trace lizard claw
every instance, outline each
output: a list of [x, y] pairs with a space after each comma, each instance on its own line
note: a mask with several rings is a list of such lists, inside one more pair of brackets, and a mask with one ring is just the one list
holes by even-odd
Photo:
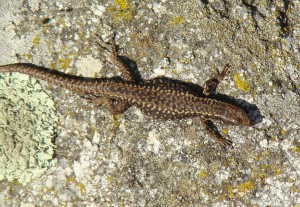
[[114, 56], [118, 56], [119, 50], [119, 48], [116, 43], [116, 33], [114, 32], [112, 36], [108, 41], [104, 41], [102, 37], [98, 34], [95, 35], [98, 37], [98, 41], [97, 42], [101, 49], [108, 53], [109, 54]]
[[234, 143], [230, 140], [226, 139], [222, 137], [218, 137], [217, 140], [219, 144], [220, 144], [223, 149], [226, 149], [231, 148], [232, 149], [233, 148], [232, 143]]
[[220, 82], [230, 73], [229, 68], [230, 68], [230, 64], [226, 64], [221, 72], [218, 71], [218, 76], [217, 74], [216, 79]]
[[208, 80], [204, 83], [203, 90], [203, 94], [206, 96], [208, 96], [216, 93], [217, 88], [219, 84], [229, 73], [229, 69], [230, 65], [228, 64], [227, 63], [221, 72], [218, 71], [218, 74], [214, 77]]

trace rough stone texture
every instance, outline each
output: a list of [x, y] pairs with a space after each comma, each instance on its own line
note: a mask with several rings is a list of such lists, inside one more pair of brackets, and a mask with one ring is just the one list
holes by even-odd
[[136, 62], [141, 73], [145, 79], [162, 75], [194, 83], [201, 84], [227, 63], [231, 63], [231, 74], [220, 86], [218, 91], [256, 105], [264, 117], [254, 128], [236, 126], [220, 123], [218, 128], [235, 142], [234, 149], [223, 151], [206, 135], [197, 118], [178, 121], [157, 121], [143, 115], [133, 107], [121, 116], [111, 116], [104, 108], [94, 106], [73, 93], [44, 83], [44, 87], [54, 98], [60, 119], [55, 141], [57, 164], [49, 169], [43, 176], [30, 183], [25, 187], [1, 180], [0, 201], [1, 206], [269, 206], [300, 206], [300, 143], [299, 139], [300, 101], [300, 54], [300, 2], [295, 0], [251, 1], [247, 0], [209, 1], [202, 0], [182, 1], [163, 0], [159, 1], [116, 0], [30, 1], [2, 1], [0, 6], [1, 22], [0, 43], [0, 64], [18, 62], [28, 62], [74, 74], [94, 77], [111, 76], [120, 74], [97, 44], [97, 34], [106, 39], [115, 31], [118, 35], [118, 41], [124, 55]]

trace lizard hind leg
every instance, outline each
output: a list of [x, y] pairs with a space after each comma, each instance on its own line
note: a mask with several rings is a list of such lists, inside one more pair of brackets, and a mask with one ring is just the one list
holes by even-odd
[[[119, 48], [116, 44], [115, 37], [116, 39], [116, 34], [114, 33], [111, 39], [107, 42], [105, 42], [100, 36], [99, 46], [104, 50], [109, 51], [111, 60], [117, 67], [121, 72], [121, 78], [125, 80], [125, 81], [134, 82], [138, 82], [139, 80], [137, 76], [135, 74], [130, 68], [127, 63], [123, 60], [119, 54]], [[97, 105], [101, 105], [108, 109], [110, 113], [114, 115], [122, 113], [128, 109], [131, 105], [131, 104], [125, 101], [121, 100], [117, 100], [112, 98], [102, 97], [93, 97], [90, 102], [92, 102], [96, 104]]]
[[215, 125], [211, 120], [203, 118], [200, 119], [204, 127], [206, 132], [219, 143], [222, 148], [226, 149], [232, 147], [232, 141], [225, 138], [220, 134]]
[[98, 96], [90, 96], [92, 95], [86, 96], [84, 95], [80, 97], [82, 97], [88, 101], [89, 102], [94, 104], [98, 106], [102, 106], [106, 108], [112, 115], [115, 115], [120, 114], [124, 112], [131, 106], [128, 102], [111, 98]]

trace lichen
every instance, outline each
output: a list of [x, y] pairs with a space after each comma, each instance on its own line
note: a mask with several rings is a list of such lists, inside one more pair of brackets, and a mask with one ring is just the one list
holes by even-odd
[[175, 17], [170, 20], [170, 24], [173, 26], [177, 26], [177, 25], [185, 23], [184, 22], [184, 18], [181, 14], [180, 16]]
[[116, 0], [114, 1], [115, 5], [111, 7], [109, 7], [108, 11], [113, 14], [114, 18], [114, 22], [117, 23], [121, 20], [124, 20], [129, 21], [133, 18], [134, 14], [133, 5], [127, 0]]
[[54, 146], [53, 142], [54, 133], [54, 129], [57, 123], [58, 119], [52, 99], [42, 89], [41, 85], [34, 79], [29, 78], [28, 76], [16, 73], [7, 74], [0, 74], [0, 111], [1, 115], [0, 124], [0, 180], [15, 181], [20, 184], [25, 185], [34, 179], [42, 175], [47, 169], [51, 165], [56, 162], [53, 158]]
[[70, 67], [71, 61], [72, 60], [68, 58], [62, 59], [64, 58], [59, 58], [58, 62], [59, 60], [59, 65], [61, 69], [65, 69], [69, 67]]
[[250, 91], [250, 86], [247, 82], [243, 80], [239, 74], [235, 74], [234, 77], [235, 84], [238, 88], [244, 92], [249, 93]]
[[33, 44], [36, 45], [40, 44], [40, 42], [41, 40], [39, 36], [35, 36], [33, 39]]
[[207, 172], [205, 171], [201, 171], [199, 174], [200, 178], [205, 179], [207, 176]]

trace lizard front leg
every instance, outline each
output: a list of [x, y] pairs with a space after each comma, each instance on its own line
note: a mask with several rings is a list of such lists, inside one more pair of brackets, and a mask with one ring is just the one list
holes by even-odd
[[221, 73], [219, 73], [214, 77], [208, 80], [204, 83], [203, 90], [203, 94], [206, 96], [213, 95], [211, 94], [215, 93], [217, 88], [219, 84], [226, 76], [229, 72], [228, 73], [229, 68], [229, 64], [226, 64]]
[[[201, 118], [201, 122], [208, 134], [218, 142], [222, 147], [222, 148], [226, 148], [232, 146], [232, 141], [225, 138], [220, 134], [218, 130], [213, 121], [210, 120], [205, 118]], [[204, 83], [203, 89], [203, 93], [205, 96], [209, 96], [215, 93], [220, 82], [224, 79], [227, 74], [228, 76], [229, 64], [227, 64], [219, 74], [214, 77], [208, 80]]]

